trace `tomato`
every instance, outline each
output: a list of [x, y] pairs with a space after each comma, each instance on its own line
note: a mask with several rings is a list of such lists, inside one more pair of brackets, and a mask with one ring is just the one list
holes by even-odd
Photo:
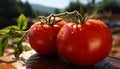
[[110, 31], [108, 27], [103, 22], [99, 20], [90, 19], [85, 22], [81, 24], [71, 23], [69, 23], [63, 26], [57, 36], [57, 42], [58, 50], [61, 56], [65, 59], [71, 63], [84, 66], [92, 65], [97, 63], [101, 61], [107, 57], [112, 47], [112, 36]]
[[56, 41], [57, 35], [62, 26], [64, 25], [65, 21], [62, 21], [57, 24], [53, 25], [49, 25], [41, 22], [37, 22], [33, 24], [29, 30], [29, 35], [28, 33], [29, 41], [29, 42], [32, 48], [37, 52], [41, 54], [47, 55], [54, 54], [56, 51]]

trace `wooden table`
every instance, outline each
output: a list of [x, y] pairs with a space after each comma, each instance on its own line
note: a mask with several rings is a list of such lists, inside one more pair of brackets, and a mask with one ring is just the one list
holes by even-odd
[[120, 69], [120, 59], [115, 58], [111, 57], [108, 57], [104, 60], [99, 63], [92, 66], [88, 66], [86, 67], [82, 66], [78, 66], [68, 63], [64, 61], [63, 60], [60, 56], [56, 55], [48, 56], [44, 56], [37, 54], [35, 54], [31, 56], [26, 62], [26, 68], [29, 69]]

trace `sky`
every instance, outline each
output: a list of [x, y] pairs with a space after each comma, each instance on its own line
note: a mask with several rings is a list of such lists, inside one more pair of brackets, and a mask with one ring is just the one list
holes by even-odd
[[[31, 4], [40, 4], [46, 6], [57, 8], [63, 9], [68, 6], [71, 1], [78, 1], [76, 0], [21, 0], [22, 2], [26, 2], [27, 1]], [[80, 2], [86, 4], [90, 1], [93, 1], [91, 0], [79, 0]], [[95, 2], [99, 2], [103, 0], [95, 0]]]

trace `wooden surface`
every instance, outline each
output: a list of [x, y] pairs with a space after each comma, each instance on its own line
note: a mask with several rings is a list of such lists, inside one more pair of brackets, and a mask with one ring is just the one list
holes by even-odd
[[44, 56], [37, 54], [35, 54], [31, 56], [26, 62], [26, 69], [120, 69], [120, 59], [115, 58], [111, 57], [108, 57], [104, 60], [99, 63], [92, 66], [82, 67], [84, 66], [78, 66], [68, 63], [64, 61], [63, 60], [60, 56], [55, 55], [51, 56]]
[[[43, 56], [39, 54], [37, 54], [34, 50], [30, 50], [30, 51], [23, 52], [20, 56], [21, 58], [22, 59], [15, 62], [9, 63], [9, 60], [12, 61], [11, 59], [13, 58], [11, 54], [11, 56], [4, 56], [0, 58], [2, 59], [0, 60], [5, 61], [0, 63], [0, 69], [120, 69], [120, 59], [115, 58], [111, 57], [110, 56], [105, 59], [97, 64], [90, 66], [85, 67], [81, 66], [77, 66], [66, 62], [59, 56], [57, 55], [47, 56]], [[7, 62], [6, 64], [5, 62]]]

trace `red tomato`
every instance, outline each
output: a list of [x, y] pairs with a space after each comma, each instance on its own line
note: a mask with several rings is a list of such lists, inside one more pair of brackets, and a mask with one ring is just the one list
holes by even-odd
[[103, 22], [98, 20], [93, 20], [91, 19], [87, 21], [86, 22], [81, 24], [69, 23], [63, 26], [58, 34], [57, 39], [58, 50], [61, 56], [65, 59], [74, 64], [86, 66], [88, 65], [92, 65], [97, 63], [101, 61], [108, 56], [109, 53], [112, 47], [112, 37], [111, 33], [109, 29]]
[[53, 54], [56, 52], [56, 41], [57, 35], [59, 31], [64, 24], [64, 22], [62, 21], [60, 22], [59, 23], [54, 25], [50, 25], [39, 22], [36, 23], [32, 25], [30, 29], [29, 33], [28, 37], [29, 35], [29, 42], [32, 48], [39, 53], [42, 54], [46, 55]]

